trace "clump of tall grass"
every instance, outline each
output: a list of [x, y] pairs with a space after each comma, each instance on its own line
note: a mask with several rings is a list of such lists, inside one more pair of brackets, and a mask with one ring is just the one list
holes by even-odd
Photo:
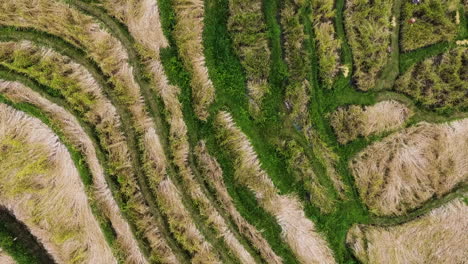
[[258, 0], [229, 0], [229, 7], [228, 29], [231, 34], [234, 45], [234, 50], [240, 58], [240, 61], [246, 73], [247, 81], [248, 94], [250, 98], [250, 106], [252, 113], [257, 114], [260, 110], [263, 96], [269, 91], [268, 82], [270, 67], [270, 50], [268, 44], [268, 36], [266, 23], [262, 8], [262, 2]]
[[203, 52], [203, 45], [202, 41], [203, 27], [204, 5], [203, 1], [199, 0], [174, 0], [173, 5], [176, 16], [176, 22], [173, 33], [175, 39], [185, 65], [189, 69], [192, 74], [191, 82], [194, 111], [201, 120], [206, 120], [209, 114], [208, 108], [215, 98], [215, 89], [208, 75], [208, 70], [205, 64], [205, 60]]
[[[456, 0], [426, 0], [416, 5], [411, 3], [411, 1], [404, 1], [402, 7], [401, 32], [401, 46], [403, 51], [409, 51], [433, 44], [442, 41], [451, 41], [456, 37], [458, 27], [456, 21], [456, 16], [459, 7], [460, 1]], [[416, 23], [407, 23], [412, 18], [416, 18]]]
[[37, 119], [27, 116], [23, 113], [3, 104], [0, 107], [0, 167], [0, 203], [10, 209], [18, 219], [26, 224], [33, 234], [41, 240], [44, 246], [57, 262], [64, 263], [117, 263], [92, 213], [79, 175], [65, 146], [60, 143], [58, 137], [47, 127]]
[[275, 217], [282, 229], [282, 238], [290, 247], [301, 263], [335, 263], [333, 255], [325, 240], [316, 232], [313, 222], [305, 216], [302, 206], [297, 197], [290, 195], [280, 195], [278, 190], [267, 174], [261, 167], [261, 165], [253, 148], [245, 134], [237, 127], [229, 112], [220, 111], [215, 118], [215, 124], [217, 131], [217, 136], [222, 146], [226, 147], [234, 161], [235, 167], [235, 179], [248, 188], [254, 193], [257, 200], [264, 209]]
[[319, 68], [319, 74], [323, 84], [328, 88], [332, 87], [334, 79], [340, 70], [340, 55], [339, 57], [341, 43], [336, 34], [334, 25], [335, 13], [334, 6], [335, 0], [320, 0], [312, 2], [312, 13], [310, 16], [313, 23], [318, 60]]
[[449, 52], [429, 58], [412, 66], [402, 75], [398, 78], [395, 84], [395, 89], [408, 95], [414, 98], [424, 106], [439, 112], [462, 111], [468, 110], [468, 100], [466, 100], [466, 92], [468, 89], [468, 50], [466, 47], [457, 47]]
[[304, 130], [304, 134], [308, 141], [311, 146], [312, 144], [312, 151], [315, 156], [324, 167], [328, 176], [331, 180], [334, 187], [338, 194], [341, 199], [345, 199], [345, 194], [349, 191], [347, 187], [343, 182], [341, 177], [336, 168], [339, 160], [339, 157], [333, 150], [324, 140], [313, 127], [309, 124]]
[[306, 121], [309, 117], [309, 113], [308, 109], [311, 90], [311, 86], [308, 80], [308, 73], [310, 73], [311, 64], [307, 50], [304, 46], [306, 40], [306, 36], [304, 32], [304, 26], [300, 18], [300, 9], [305, 7], [306, 3], [302, 2], [297, 3], [293, 0], [285, 1], [283, 9], [281, 11], [281, 25], [283, 29], [285, 62], [287, 63], [289, 74], [290, 74], [286, 88], [286, 102], [290, 107], [290, 112], [291, 119], [300, 124], [301, 127], [305, 126]]
[[65, 136], [75, 148], [82, 153], [90, 170], [92, 175], [93, 191], [93, 197], [98, 203], [99, 207], [110, 221], [116, 234], [119, 249], [125, 253], [127, 263], [147, 263], [145, 257], [140, 250], [131, 230], [129, 225], [122, 216], [118, 206], [112, 195], [104, 175], [104, 170], [99, 161], [93, 143], [78, 122], [74, 116], [55, 104], [41, 97], [39, 94], [16, 82], [5, 82], [0, 80], [0, 92], [15, 102], [29, 103], [39, 108], [53, 119], [54, 124], [58, 125]]
[[385, 227], [362, 225], [356, 225], [352, 227], [348, 234], [347, 243], [354, 252], [355, 256], [363, 263], [432, 263], [436, 264], [451, 263], [466, 263], [468, 248], [468, 239], [465, 232], [468, 228], [468, 207], [466, 203], [463, 199], [457, 199], [449, 203], [409, 222], [399, 225], [389, 227]]
[[345, 107], [341, 107], [331, 114], [330, 118], [330, 122], [338, 139], [339, 143], [345, 144], [355, 139], [360, 136], [366, 137], [371, 135], [394, 130], [402, 127], [408, 118], [412, 116], [412, 111], [405, 105], [399, 102], [392, 100], [383, 101], [371, 106], [364, 106], [352, 105]]
[[361, 197], [373, 213], [380, 215], [400, 215], [420, 206], [425, 202], [435, 196], [439, 197], [451, 191], [454, 187], [468, 179], [466, 171], [468, 164], [468, 119], [439, 124], [420, 123], [386, 138], [382, 141], [373, 144], [358, 154], [349, 164]]
[[223, 206], [230, 215], [241, 234], [247, 238], [260, 253], [263, 258], [266, 262], [278, 264], [282, 263], [282, 259], [273, 251], [268, 243], [257, 229], [246, 221], [237, 210], [231, 197], [228, 192], [227, 188], [224, 183], [222, 170], [215, 158], [210, 155], [204, 141], [200, 141], [195, 149], [195, 155], [202, 174], [204, 177], [206, 183], [210, 185], [211, 188], [215, 190], [217, 199]]
[[345, 27], [349, 43], [353, 51], [354, 71], [354, 77], [360, 90], [366, 91], [374, 87], [376, 81], [379, 74], [388, 61], [388, 49], [391, 43], [391, 27], [392, 8], [395, 1], [375, 0], [377, 1], [363, 0], [351, 0], [346, 2], [346, 9], [344, 13], [345, 21]]
[[149, 0], [135, 0], [131, 1], [123, 0], [101, 0], [98, 4], [103, 6], [111, 15], [115, 17], [123, 23], [128, 26], [128, 29], [133, 36], [144, 45], [149, 47], [155, 51], [168, 46], [168, 42], [163, 33], [161, 25], [159, 10], [157, 5], [157, 1]]

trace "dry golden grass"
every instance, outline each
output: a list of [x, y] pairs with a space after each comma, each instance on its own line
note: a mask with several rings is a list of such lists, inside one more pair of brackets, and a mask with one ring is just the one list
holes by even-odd
[[[184, 248], [191, 253], [192, 263], [200, 263], [201, 260], [205, 260], [211, 263], [219, 263], [218, 257], [211, 246], [197, 228], [189, 212], [184, 206], [180, 192], [166, 173], [166, 162], [163, 150], [157, 135], [152, 141], [148, 141], [144, 144], [152, 144], [149, 150], [156, 154], [158, 153], [162, 157], [157, 160], [153, 160], [156, 164], [158, 172], [149, 178], [150, 186], [157, 199], [161, 211], [167, 216], [170, 230], [174, 233], [175, 237]], [[191, 197], [194, 198], [194, 190], [197, 186], [192, 183], [188, 186]], [[184, 181], [189, 174], [188, 168], [182, 167], [186, 170], [179, 172], [184, 178]]]
[[[171, 263], [176, 261], [174, 256], [169, 248], [163, 239], [150, 215], [149, 208], [146, 207], [144, 199], [139, 192], [139, 188], [132, 168], [126, 141], [120, 131], [120, 123], [115, 109], [107, 99], [103, 97], [100, 92], [100, 88], [89, 73], [78, 65], [74, 64], [67, 59], [63, 59], [57, 54], [50, 50], [46, 50], [46, 54], [54, 57], [54, 62], [62, 65], [64, 69], [70, 70], [73, 74], [67, 77], [79, 82], [78, 88], [82, 88], [85, 91], [90, 90], [96, 102], [79, 109], [91, 109], [84, 114], [88, 121], [95, 125], [101, 137], [101, 141], [103, 145], [111, 154], [110, 161], [116, 166], [115, 170], [124, 175], [125, 182], [122, 182], [122, 192], [129, 200], [130, 207], [139, 212], [132, 212], [133, 215], [141, 215], [136, 218], [137, 226], [147, 232], [142, 232], [154, 250], [152, 254]], [[144, 146], [150, 146], [145, 153], [146, 162], [150, 164], [144, 168], [152, 171], [147, 173], [155, 174], [154, 170], [160, 170], [159, 162], [164, 159], [163, 152], [159, 151], [159, 142], [152, 122], [145, 111], [145, 107], [142, 100], [135, 100], [132, 105], [128, 106], [130, 112], [134, 117], [134, 125], [140, 133], [144, 133]], [[113, 78], [115, 86], [119, 84], [118, 80], [126, 83], [128, 89], [121, 91], [121, 96], [128, 98], [139, 98], [139, 88], [133, 78], [132, 72], [126, 61], [119, 61], [112, 64], [115, 71], [109, 72]], [[120, 44], [107, 33], [102, 32], [111, 43]], [[116, 54], [124, 52], [122, 46], [117, 46]], [[104, 58], [108, 62], [115, 59], [114, 57]], [[37, 47], [35, 52], [44, 53], [44, 48], [37, 51]], [[89, 48], [94, 48], [91, 42]], [[34, 49], [29, 44], [28, 49]], [[85, 81], [79, 79], [85, 77]], [[125, 52], [122, 56], [127, 57]]]
[[[133, 77], [132, 70], [127, 61], [128, 57], [121, 44], [109, 34], [103, 30], [92, 27], [92, 31], [82, 32], [84, 41], [73, 44], [79, 45], [88, 50], [92, 58], [96, 60], [104, 71], [109, 74], [122, 103], [125, 103], [133, 117], [134, 126], [141, 137], [140, 144], [143, 154], [145, 164], [144, 168], [149, 179], [153, 181], [152, 186], [157, 187], [165, 173], [165, 157], [152, 121], [148, 116], [141, 98], [140, 90]], [[171, 133], [176, 140], [180, 134], [186, 140], [186, 127], [183, 121], [180, 102], [176, 99], [179, 92], [177, 87], [169, 86], [165, 77], [159, 60], [153, 60], [147, 63], [149, 68], [154, 74], [154, 80], [158, 85], [159, 91], [170, 113]], [[38, 16], [33, 19], [29, 18], [27, 26], [36, 26], [37, 20], [41, 20], [47, 11], [61, 10], [67, 8], [57, 3], [40, 3], [44, 5], [34, 12]], [[174, 142], [171, 146], [176, 156], [176, 160], [185, 165], [188, 152], [188, 141]], [[158, 54], [159, 45], [164, 45], [164, 41], [153, 43], [149, 41], [142, 41], [139, 43], [143, 45], [158, 44], [147, 47], [152, 55]], [[160, 241], [154, 241], [153, 245], [163, 247], [162, 251], [170, 262], [175, 260], [166, 245]], [[62, 30], [58, 29], [54, 33], [72, 42], [69, 26]], [[126, 179], [125, 186], [127, 194], [136, 193], [138, 188], [134, 183]], [[146, 35], [138, 33], [138, 23], [129, 24], [130, 31], [141, 38]], [[145, 216], [138, 219], [137, 224], [145, 226], [151, 218]], [[157, 234], [156, 238], [161, 238], [154, 226], [144, 234]], [[8, 24], [25, 25], [23, 20], [16, 21], [12, 17], [13, 21], [4, 22]], [[80, 19], [80, 21], [88, 21], [81, 25], [83, 28], [90, 27], [91, 20]], [[122, 15], [129, 17], [133, 16], [126, 7]], [[130, 197], [134, 199], [143, 199], [139, 193]], [[24, 3], [14, 3], [24, 8], [29, 9]], [[157, 13], [157, 8], [153, 5], [151, 10]], [[184, 215], [186, 222], [190, 220], [188, 215]], [[190, 239], [190, 234], [186, 233], [187, 237], [181, 239]], [[141, 213], [142, 205], [138, 205], [138, 209]], [[77, 12], [76, 16], [86, 17]], [[148, 16], [157, 20], [157, 16]], [[137, 3], [131, 6], [138, 7]], [[45, 30], [45, 28], [41, 28], [42, 24], [38, 28]], [[202, 240], [198, 241], [203, 244]]]
[[330, 119], [331, 124], [337, 136], [338, 140], [341, 144], [345, 144], [355, 139], [359, 136], [363, 136], [366, 137], [375, 134], [392, 131], [402, 127], [407, 119], [411, 117], [413, 113], [406, 105], [393, 100], [383, 101], [371, 106], [361, 106], [353, 105], [346, 107], [341, 107], [331, 114]]
[[214, 157], [209, 154], [204, 141], [200, 141], [195, 150], [195, 154], [197, 158], [197, 161], [205, 180], [216, 192], [216, 197], [230, 215], [237, 227], [240, 233], [249, 240], [260, 253], [263, 258], [267, 263], [278, 264], [282, 263], [282, 259], [273, 251], [268, 243], [257, 229], [248, 223], [237, 210], [230, 195], [229, 194], [223, 180], [223, 173], [221, 167]]
[[457, 199], [421, 217], [409, 222], [397, 226], [385, 227], [358, 225], [353, 226], [348, 234], [347, 242], [358, 259], [363, 263], [429, 263], [433, 264], [458, 263], [468, 263], [468, 239], [466, 232], [468, 229], [468, 205], [461, 199]]
[[373, 213], [381, 215], [403, 214], [421, 205], [434, 196], [439, 197], [447, 193], [459, 184], [466, 181], [468, 177], [467, 169], [468, 165], [468, 119], [448, 123], [438, 124], [420, 123], [386, 138], [380, 142], [374, 143], [358, 154], [349, 164], [361, 197]]
[[466, 40], [457, 40], [456, 43], [457, 45], [462, 46], [468, 46], [468, 39], [464, 39]]
[[2, 151], [0, 155], [0, 194], [1, 203], [13, 212], [18, 219], [26, 224], [34, 236], [38, 237], [44, 246], [58, 263], [117, 263], [89, 207], [83, 184], [67, 150], [59, 141], [52, 131], [37, 119], [29, 117], [23, 113], [3, 104], [0, 107], [0, 147]]
[[305, 264], [312, 263], [319, 264], [336, 263], [333, 254], [332, 250], [328, 247], [327, 243], [323, 238], [316, 230], [313, 222], [305, 216], [302, 205], [296, 197], [288, 195], [276, 195], [274, 198], [264, 203], [264, 208], [273, 215], [274, 215], [282, 229], [282, 238], [290, 247], [300, 262]]
[[118, 206], [112, 195], [105, 178], [103, 169], [97, 157], [93, 143], [77, 121], [75, 117], [60, 107], [43, 98], [37, 93], [31, 90], [19, 83], [13, 82], [5, 82], [0, 80], [0, 93], [6, 96], [13, 101], [32, 104], [46, 113], [61, 130], [72, 145], [82, 153], [91, 172], [93, 177], [93, 195], [98, 203], [99, 207], [110, 221], [117, 236], [119, 249], [125, 253], [127, 263], [148, 263], [140, 250], [136, 241], [128, 224], [121, 214]]
[[214, 263], [221, 263], [218, 258], [218, 256], [214, 253], [210, 244], [206, 242], [203, 236], [199, 231], [193, 222], [187, 209], [183, 206], [179, 192], [172, 182], [168, 179], [165, 179], [159, 184], [157, 192], [159, 193], [161, 208], [169, 217], [169, 225], [178, 233], [184, 235], [178, 239], [182, 244], [192, 255], [191, 263], [203, 263], [207, 264]]
[[226, 147], [234, 160], [235, 168], [235, 179], [248, 188], [253, 191], [259, 203], [264, 209], [275, 217], [282, 229], [282, 239], [289, 245], [296, 256], [301, 263], [335, 263], [332, 252], [327, 243], [316, 231], [313, 222], [305, 216], [301, 203], [296, 197], [288, 195], [280, 195], [267, 173], [263, 170], [256, 154], [246, 135], [236, 126], [234, 121], [229, 113], [221, 111], [217, 114], [215, 122], [217, 129], [218, 138], [222, 141], [222, 145]]
[[7, 253], [3, 251], [2, 252], [2, 248], [0, 248], [0, 263], [5, 264], [16, 264], [17, 262], [9, 255], [7, 255]]
[[160, 48], [168, 47], [168, 42], [164, 35], [162, 30], [158, 6], [157, 5], [157, 1], [149, 0], [134, 0], [130, 1], [126, 0], [103, 0], [99, 2], [109, 13], [118, 19], [123, 23], [127, 25], [131, 35], [145, 46], [154, 51], [159, 51]]
[[173, 34], [185, 65], [191, 71], [192, 75], [191, 83], [192, 91], [194, 111], [198, 117], [203, 120], [207, 119], [209, 115], [208, 108], [215, 98], [215, 89], [208, 75], [208, 70], [205, 64], [202, 39], [203, 29], [204, 4], [202, 0], [175, 0], [173, 4], [176, 16], [176, 22]]

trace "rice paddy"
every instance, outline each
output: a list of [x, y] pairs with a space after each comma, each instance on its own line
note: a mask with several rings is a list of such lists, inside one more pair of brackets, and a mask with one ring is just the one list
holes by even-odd
[[422, 216], [418, 219], [408, 222], [398, 226], [380, 227], [361, 225], [357, 225], [352, 228], [349, 233], [348, 242], [353, 249], [358, 259], [363, 263], [381, 263], [389, 261], [397, 263], [401, 262], [418, 263], [443, 263], [449, 261], [453, 263], [462, 263], [466, 262], [467, 239], [464, 231], [468, 226], [466, 217], [467, 209], [466, 203], [461, 199], [457, 199]]
[[0, 263], [36, 264], [49, 263], [93, 264], [200, 263], [284, 264], [367, 263], [466, 263], [466, 195], [468, 176], [467, 51], [465, 43], [467, 35], [466, 1], [398, 0], [389, 1], [347, 0], [284, 1], [230, 0], [3, 0], [0, 4]]
[[411, 110], [403, 104], [396, 101], [390, 100], [388, 101], [382, 101], [374, 105], [362, 107], [362, 106], [353, 105], [343, 108], [338, 108], [330, 117], [332, 126], [337, 136], [338, 140], [341, 144], [345, 144], [355, 139], [360, 136], [367, 137], [374, 134], [379, 134], [402, 128], [405, 123], [412, 115]]

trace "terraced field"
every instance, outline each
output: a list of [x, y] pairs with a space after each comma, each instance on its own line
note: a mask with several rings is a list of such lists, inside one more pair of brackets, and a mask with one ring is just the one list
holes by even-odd
[[467, 213], [468, 193], [468, 5], [464, 0], [373, 0], [203, 0], [1, 0], [0, 5], [0, 264], [85, 263], [89, 264], [204, 263], [283, 264], [382, 263], [468, 263]]

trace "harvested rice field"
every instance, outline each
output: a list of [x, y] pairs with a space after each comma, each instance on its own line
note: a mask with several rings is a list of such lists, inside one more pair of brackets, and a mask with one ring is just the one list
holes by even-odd
[[468, 263], [468, 205], [468, 2], [463, 0], [283, 0], [1, 0], [0, 5], [0, 264], [387, 264], [399, 263], [457, 264]]

